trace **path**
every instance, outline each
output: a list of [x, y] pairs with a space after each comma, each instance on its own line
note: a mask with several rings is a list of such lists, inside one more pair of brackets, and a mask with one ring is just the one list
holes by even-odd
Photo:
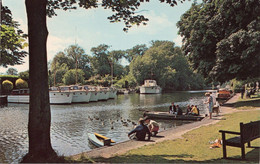
[[76, 155], [72, 156], [73, 159], [76, 160], [80, 159], [82, 155], [92, 158], [98, 157], [109, 158], [116, 155], [120, 155], [125, 153], [130, 150], [135, 149], [136, 149], [143, 146], [160, 142], [167, 140], [173, 140], [179, 138], [181, 138], [183, 134], [194, 129], [211, 124], [215, 124], [216, 123], [223, 118], [223, 115], [237, 111], [231, 107], [230, 106], [238, 100], [239, 94], [236, 94], [236, 95], [226, 102], [225, 105], [220, 107], [220, 112], [221, 110], [220, 116], [214, 118], [215, 114], [213, 114], [213, 119], [210, 119], [207, 117], [201, 121], [199, 121], [188, 124], [183, 125], [176, 128], [174, 128], [159, 132], [158, 136], [163, 136], [161, 137], [153, 137], [152, 136], [151, 141], [140, 141], [130, 140], [123, 142], [117, 144], [113, 146], [107, 146], [91, 150], [91, 151], [86, 152]]

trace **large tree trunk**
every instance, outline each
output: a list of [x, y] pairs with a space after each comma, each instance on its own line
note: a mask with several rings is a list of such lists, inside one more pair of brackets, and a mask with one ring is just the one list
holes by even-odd
[[24, 162], [28, 162], [28, 160], [32, 162], [38, 159], [40, 163], [40, 161], [52, 157], [56, 154], [51, 145], [50, 132], [51, 116], [49, 99], [48, 82], [47, 59], [47, 53], [46, 48], [48, 32], [46, 24], [46, 8], [47, 0], [26, 0], [26, 5], [28, 24], [29, 46], [29, 63], [30, 85], [30, 97], [29, 120], [28, 128], [29, 140], [29, 150], [28, 154], [24, 158]]

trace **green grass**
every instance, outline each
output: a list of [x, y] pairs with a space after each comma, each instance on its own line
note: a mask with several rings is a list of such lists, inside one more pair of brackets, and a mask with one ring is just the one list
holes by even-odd
[[241, 99], [240, 97], [239, 99], [234, 105], [235, 108], [241, 110], [250, 109], [258, 107], [260, 107], [260, 94], [255, 94], [257, 95], [252, 95], [251, 98]]
[[[188, 162], [203, 162], [207, 163], [211, 162], [218, 163], [238, 162], [243, 163], [258, 163], [259, 159], [259, 149], [253, 148], [246, 148], [246, 161], [236, 160], [226, 160], [222, 159], [222, 148], [215, 148], [211, 149], [209, 141], [213, 141], [218, 138], [221, 139], [221, 134], [217, 131], [224, 130], [239, 131], [239, 123], [242, 122], [246, 123], [255, 120], [259, 120], [260, 110], [253, 110], [251, 111], [244, 111], [238, 112], [225, 116], [227, 120], [223, 120], [214, 125], [204, 126], [186, 133], [184, 134], [182, 139], [166, 141], [159, 143], [142, 147], [138, 149], [132, 150], [123, 155], [107, 159], [101, 158], [91, 159], [97, 162], [122, 163], [145, 163], [149, 162], [156, 163]], [[240, 158], [241, 156], [241, 148], [229, 147], [228, 145], [227, 150], [227, 157]], [[260, 146], [260, 139], [257, 139], [252, 142], [252, 146]], [[228, 135], [227, 138], [232, 137]]]

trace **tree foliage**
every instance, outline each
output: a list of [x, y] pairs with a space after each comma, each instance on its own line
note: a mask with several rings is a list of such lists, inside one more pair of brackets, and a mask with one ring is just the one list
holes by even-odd
[[[173, 89], [178, 90], [183, 90], [190, 89], [193, 82], [198, 82], [194, 81], [193, 74], [190, 68], [188, 61], [182, 53], [179, 47], [175, 47], [175, 43], [168, 41], [152, 41], [152, 46], [147, 50], [143, 56], [138, 56], [130, 65], [130, 73], [135, 77], [137, 82], [139, 85], [143, 84], [144, 80], [148, 79], [152, 79], [156, 80], [159, 85], [163, 88]], [[201, 85], [203, 85], [203, 81], [200, 81]], [[199, 88], [201, 88], [197, 86]]]
[[19, 29], [19, 23], [13, 20], [11, 11], [9, 10], [7, 6], [3, 6], [1, 1], [1, 29], [0, 33], [1, 39], [0, 37], [1, 42], [0, 47], [0, 66], [6, 67], [9, 65], [15, 65], [24, 63], [23, 59], [27, 54], [27, 52], [23, 50], [22, 49], [27, 46], [27, 43], [25, 42], [26, 36], [23, 32], [23, 31]]
[[20, 78], [16, 80], [15, 84], [16, 88], [20, 89], [24, 88], [28, 88], [28, 83], [24, 80]]
[[13, 83], [12, 82], [8, 80], [4, 80], [2, 83], [3, 90], [8, 91], [6, 92], [10, 92], [13, 88]]
[[201, 4], [193, 4], [191, 8], [186, 13], [182, 15], [181, 20], [176, 24], [179, 28], [179, 34], [184, 37], [183, 41], [184, 45], [182, 47], [191, 62], [194, 69], [201, 73], [204, 77], [223, 82], [234, 78], [243, 79], [257, 77], [259, 77], [258, 64], [260, 61], [260, 43], [259, 39], [260, 17], [259, 15], [260, 11], [260, 0], [237, 0], [231, 1], [211, 0], [209, 1], [205, 1]]
[[78, 83], [79, 83], [83, 84], [84, 82], [84, 72], [80, 69], [70, 69], [72, 70], [68, 70], [64, 75], [62, 80], [65, 85], [69, 85], [76, 84], [76, 72], [77, 70]]
[[8, 68], [7, 72], [5, 73], [8, 75], [18, 75], [18, 73], [17, 69], [13, 68]]

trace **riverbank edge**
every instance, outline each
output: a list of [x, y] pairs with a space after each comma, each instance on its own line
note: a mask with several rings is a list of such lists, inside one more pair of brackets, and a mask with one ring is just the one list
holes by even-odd
[[153, 137], [152, 136], [151, 141], [140, 141], [130, 140], [116, 144], [113, 146], [107, 146], [91, 150], [92, 151], [85, 152], [78, 154], [70, 156], [69, 158], [73, 160], [78, 160], [83, 157], [90, 158], [98, 158], [96, 157], [110, 158], [116, 156], [121, 155], [133, 149], [136, 149], [143, 146], [157, 143], [168, 140], [174, 140], [180, 138], [182, 138], [182, 135], [188, 132], [201, 127], [201, 126], [205, 126], [213, 124], [215, 124], [225, 118], [223, 118], [225, 114], [234, 113], [232, 112], [237, 112], [232, 105], [233, 103], [237, 102], [238, 98], [239, 98], [239, 94], [236, 94], [230, 99], [222, 106], [221, 105], [220, 109], [221, 113], [220, 114], [217, 118], [214, 113], [213, 115], [213, 119], [209, 119], [209, 117], [204, 118], [202, 121], [195, 122], [187, 124], [174, 128], [159, 132], [158, 137]]

